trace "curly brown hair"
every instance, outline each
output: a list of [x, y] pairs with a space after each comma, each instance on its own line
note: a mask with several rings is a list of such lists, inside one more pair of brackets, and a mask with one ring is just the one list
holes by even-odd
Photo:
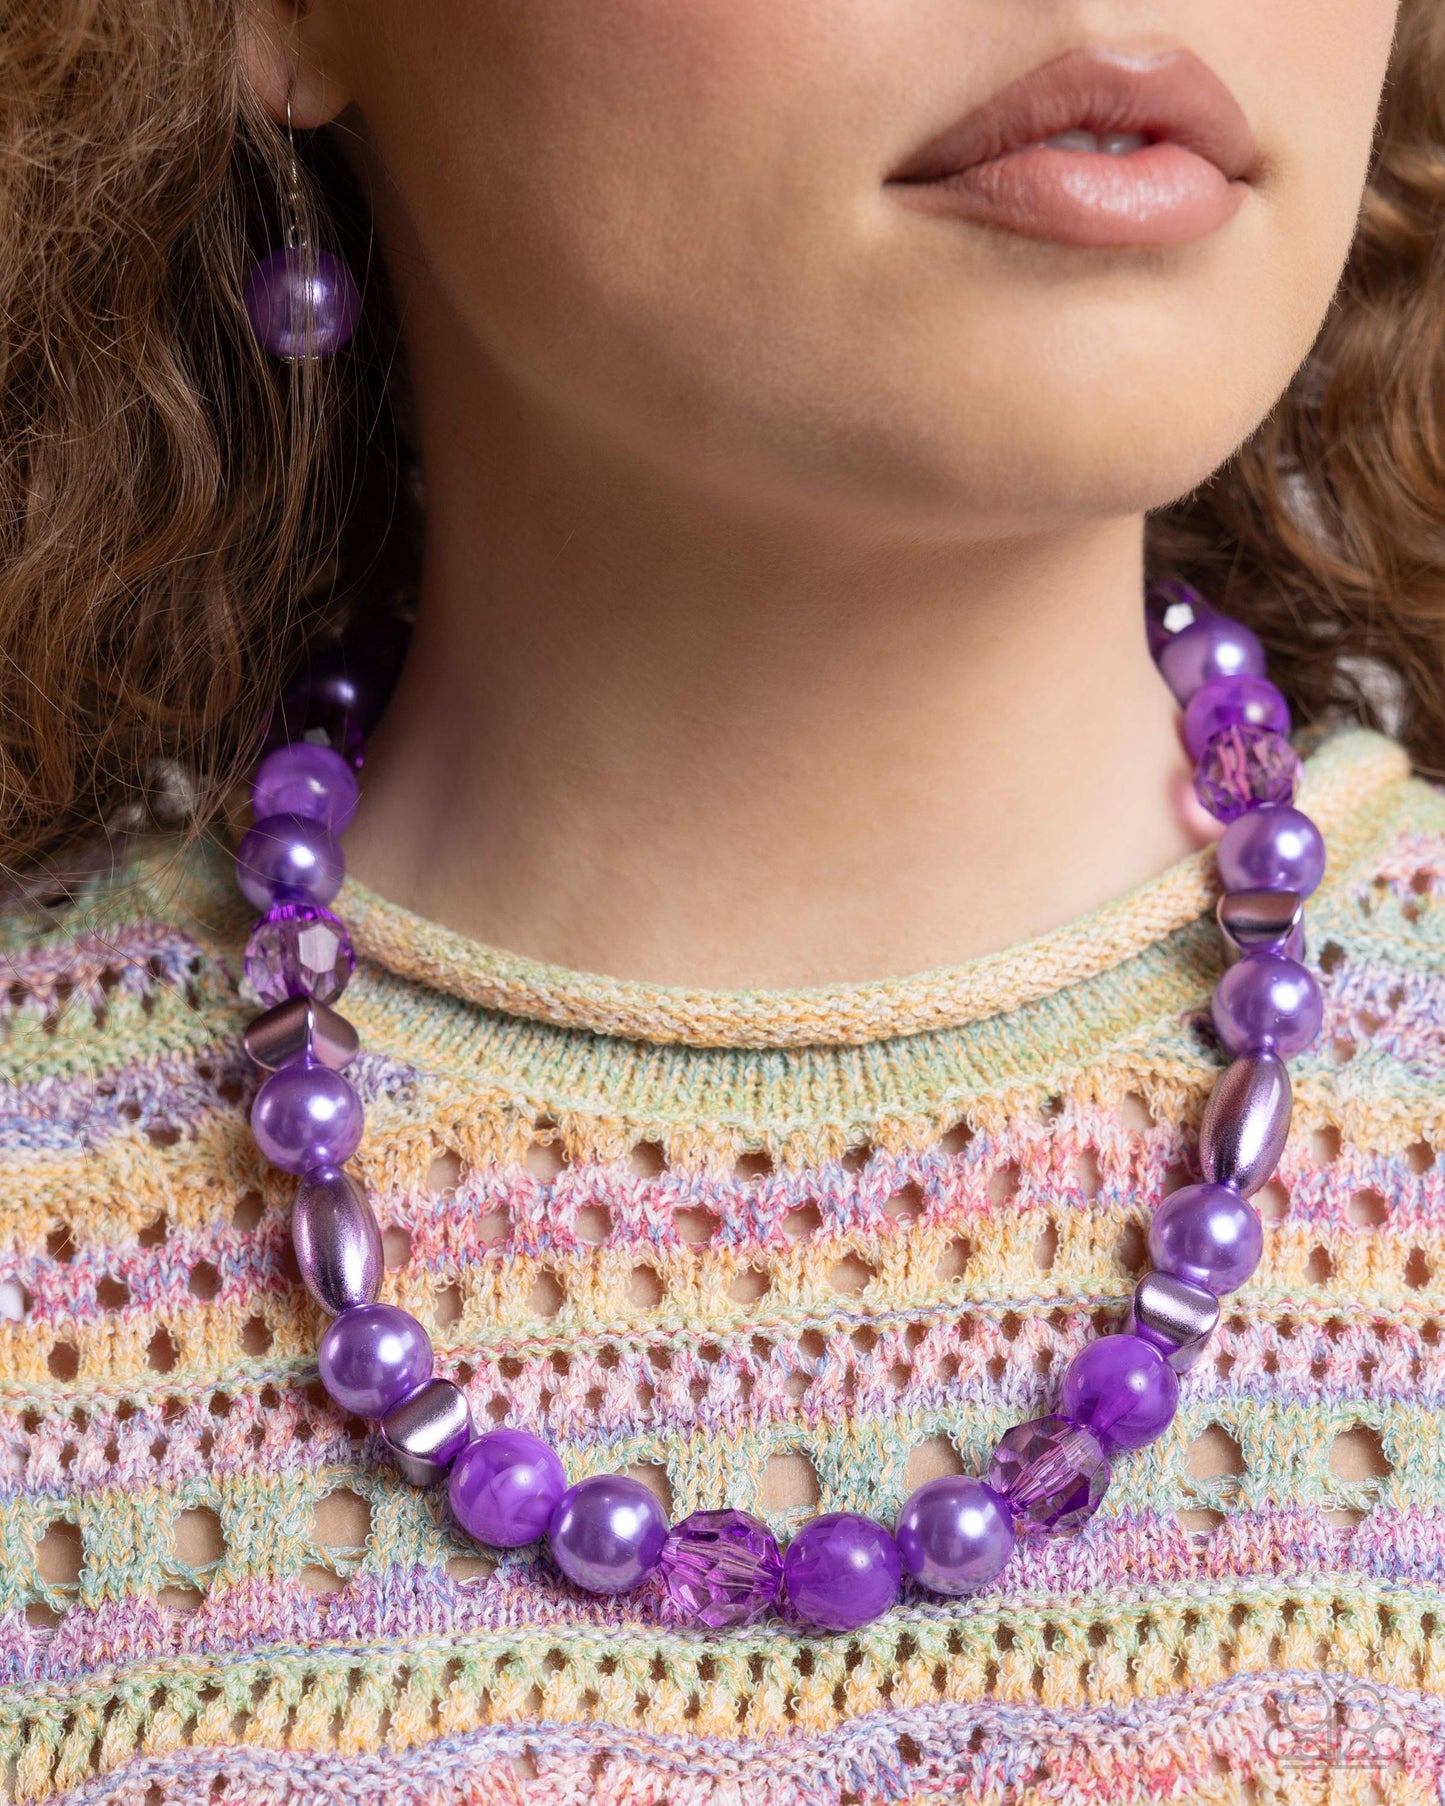
[[[0, 16], [0, 864], [14, 871], [136, 812], [161, 771], [188, 771], [202, 817], [255, 743], [262, 715], [305, 638], [396, 579], [416, 554], [390, 406], [398, 389], [381, 280], [371, 281], [360, 349], [343, 366], [272, 366], [254, 344], [241, 298], [247, 268], [278, 235], [288, 187], [287, 143], [262, 111], [240, 72], [240, 0], [11, 0]], [[1433, 0], [1405, 0], [1361, 226], [1334, 308], [1310, 357], [1269, 419], [1215, 479], [1150, 522], [1150, 574], [1183, 576], [1254, 626], [1270, 649], [1299, 720], [1386, 717], [1424, 771], [1445, 772], [1445, 14]], [[303, 222], [318, 239], [357, 227], [344, 161], [319, 133], [307, 157]]]

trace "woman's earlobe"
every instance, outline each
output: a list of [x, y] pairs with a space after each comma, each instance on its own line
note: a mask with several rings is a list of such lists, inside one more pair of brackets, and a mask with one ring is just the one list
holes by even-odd
[[292, 0], [251, 0], [241, 22], [241, 56], [244, 73], [270, 117], [279, 124], [286, 123], [289, 93], [292, 124], [304, 131], [331, 123], [348, 106], [351, 97], [345, 85], [332, 72], [331, 61], [321, 55], [319, 9], [295, 5]]

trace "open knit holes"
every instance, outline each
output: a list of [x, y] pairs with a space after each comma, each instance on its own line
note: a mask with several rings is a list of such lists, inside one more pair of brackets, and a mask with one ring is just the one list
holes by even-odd
[[61, 1518], [52, 1521], [36, 1542], [32, 1591], [37, 1595], [25, 1609], [26, 1622], [39, 1629], [53, 1629], [78, 1597], [84, 1558], [82, 1534], [79, 1525], [72, 1520]]
[[350, 1488], [337, 1488], [316, 1501], [311, 1518], [311, 1539], [318, 1559], [304, 1566], [301, 1575], [302, 1583], [314, 1593], [331, 1593], [340, 1590], [363, 1561], [371, 1529], [372, 1516], [370, 1503]]
[[1335, 1527], [1348, 1530], [1355, 1528], [1368, 1514], [1393, 1470], [1378, 1431], [1364, 1423], [1355, 1423], [1340, 1431], [1332, 1442], [1327, 1465], [1336, 1501], [1325, 1512], [1326, 1519]]
[[168, 1564], [170, 1577], [160, 1592], [161, 1603], [179, 1610], [193, 1610], [199, 1607], [226, 1555], [226, 1544], [220, 1517], [209, 1507], [189, 1507], [177, 1511], [172, 1530], [172, 1557]]
[[1193, 1505], [1179, 1509], [1177, 1515], [1181, 1528], [1195, 1536], [1205, 1537], [1218, 1529], [1238, 1496], [1240, 1483], [1247, 1471], [1241, 1445], [1223, 1424], [1213, 1423], [1206, 1426], [1190, 1445], [1185, 1456], [1185, 1495], [1196, 1501]]

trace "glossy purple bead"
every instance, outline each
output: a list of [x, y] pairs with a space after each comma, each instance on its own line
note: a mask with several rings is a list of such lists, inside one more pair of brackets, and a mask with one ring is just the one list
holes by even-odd
[[583, 1480], [561, 1495], [549, 1521], [546, 1533], [554, 1560], [569, 1580], [589, 1592], [614, 1595], [632, 1590], [656, 1568], [668, 1530], [666, 1516], [653, 1494], [643, 1484], [623, 1475], [605, 1475]]
[[344, 878], [344, 861], [337, 841], [320, 822], [293, 814], [280, 814], [258, 820], [242, 839], [237, 854], [237, 880], [244, 895], [259, 910], [268, 911], [278, 904], [325, 904], [335, 896]]
[[1194, 778], [1195, 793], [1203, 807], [1218, 820], [1229, 823], [1247, 811], [1261, 806], [1289, 804], [1293, 799], [1300, 774], [1299, 757], [1284, 734], [1238, 724], [1214, 737], [1199, 757]]
[[1056, 1414], [1018, 1424], [1004, 1434], [996, 1448], [988, 1472], [988, 1484], [1005, 1498], [1013, 1517], [1015, 1536], [1068, 1534], [1080, 1528], [1097, 1509], [1111, 1478], [1110, 1462], [1098, 1438], [1091, 1431]]
[[515, 1547], [540, 1540], [567, 1486], [563, 1469], [557, 1454], [539, 1438], [517, 1429], [496, 1429], [473, 1439], [456, 1459], [449, 1477], [449, 1500], [456, 1519], [478, 1542], [497, 1547]]
[[352, 765], [331, 748], [302, 740], [276, 749], [264, 757], [255, 774], [252, 795], [253, 810], [257, 820], [277, 814], [290, 814], [321, 822], [334, 836], [343, 833], [353, 818], [360, 791]]
[[1192, 758], [1199, 760], [1211, 740], [1229, 728], [1245, 725], [1287, 736], [1291, 718], [1283, 695], [1266, 677], [1244, 674], [1236, 676], [1212, 678], [1193, 694], [1185, 710], [1183, 724], [1184, 741]]
[[278, 1069], [261, 1086], [252, 1105], [251, 1122], [256, 1141], [268, 1160], [288, 1173], [303, 1174], [316, 1167], [344, 1165], [359, 1145], [364, 1127], [364, 1112], [358, 1096], [342, 1074], [312, 1059], [300, 1059]]
[[992, 1581], [1007, 1563], [1015, 1542], [1011, 1510], [1001, 1495], [982, 1481], [961, 1476], [944, 1476], [922, 1485], [907, 1500], [899, 1516], [895, 1533], [903, 1568], [931, 1592], [952, 1596], [965, 1594]]
[[354, 971], [354, 953], [349, 933], [338, 917], [318, 904], [283, 904], [271, 909], [256, 925], [247, 942], [244, 955], [244, 975], [261, 1004], [272, 1007], [296, 996], [307, 996], [329, 1006], [342, 994]]
[[1254, 953], [1239, 960], [1220, 975], [1212, 999], [1212, 1018], [1221, 1042], [1234, 1055], [1270, 1050], [1286, 1059], [1306, 1049], [1318, 1034], [1323, 1018], [1323, 1000], [1317, 983], [1309, 969], [1282, 955]]
[[858, 1513], [840, 1512], [818, 1515], [804, 1524], [787, 1549], [783, 1563], [782, 1591], [792, 1615], [805, 1626], [830, 1631], [849, 1631], [877, 1618], [897, 1601], [901, 1583], [901, 1558], [896, 1541], [882, 1525]]
[[322, 249], [287, 246], [275, 250], [255, 264], [244, 287], [244, 304], [254, 334], [267, 353], [292, 362], [307, 357], [326, 358], [335, 354], [352, 336], [360, 318], [360, 298], [353, 274], [342, 260]]
[[1065, 1373], [1060, 1398], [1060, 1412], [1071, 1421], [1092, 1431], [1108, 1452], [1141, 1448], [1162, 1435], [1172, 1421], [1178, 1406], [1178, 1379], [1158, 1350], [1144, 1339], [1129, 1333], [1106, 1335], [1090, 1342], [1074, 1357]]
[[1156, 655], [1159, 671], [1181, 707], [1186, 707], [1197, 692], [1217, 678], [1266, 675], [1265, 653], [1257, 637], [1243, 624], [1219, 613], [1205, 612], [1165, 641]]
[[322, 1166], [305, 1173], [293, 1206], [292, 1235], [298, 1266], [309, 1293], [333, 1316], [357, 1304], [375, 1302], [384, 1269], [382, 1235], [371, 1207], [355, 1182], [336, 1166]]
[[433, 1351], [425, 1329], [408, 1312], [383, 1303], [370, 1303], [349, 1307], [330, 1322], [320, 1341], [318, 1360], [322, 1382], [329, 1395], [345, 1409], [365, 1418], [382, 1418], [432, 1377]]
[[1263, 1242], [1261, 1222], [1254, 1208], [1234, 1188], [1207, 1182], [1182, 1188], [1162, 1201], [1153, 1214], [1148, 1236], [1148, 1251], [1154, 1268], [1206, 1287], [1217, 1296], [1231, 1292], [1245, 1283], [1256, 1269], [1262, 1253]]
[[1226, 891], [1289, 891], [1306, 898], [1318, 887], [1325, 869], [1326, 853], [1322, 835], [1307, 815], [1290, 805], [1259, 808], [1237, 818], [1227, 827], [1217, 846], [1217, 861], [1220, 880]]
[[773, 1609], [782, 1575], [782, 1554], [770, 1530], [756, 1518], [734, 1509], [696, 1512], [671, 1530], [662, 1549], [658, 1567], [667, 1613], [674, 1621], [719, 1629], [752, 1623]]

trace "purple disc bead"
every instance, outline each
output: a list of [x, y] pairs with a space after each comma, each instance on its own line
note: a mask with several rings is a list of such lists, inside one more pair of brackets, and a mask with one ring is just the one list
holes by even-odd
[[1260, 1219], [1251, 1204], [1231, 1186], [1203, 1183], [1183, 1188], [1167, 1197], [1155, 1210], [1149, 1229], [1148, 1248], [1153, 1268], [1203, 1286], [1218, 1296], [1231, 1292], [1246, 1282], [1255, 1270], [1262, 1254], [1263, 1240]]
[[1016, 1536], [1069, 1534], [1081, 1527], [1096, 1510], [1109, 1484], [1111, 1469], [1106, 1452], [1093, 1432], [1057, 1414], [1014, 1425], [999, 1441], [989, 1466], [988, 1484], [1003, 1496], [1012, 1514]]
[[782, 1589], [793, 1616], [808, 1627], [831, 1631], [852, 1630], [878, 1617], [897, 1601], [901, 1583], [901, 1559], [897, 1543], [883, 1526], [857, 1513], [826, 1513], [809, 1520], [796, 1535], [784, 1555]]
[[1306, 814], [1290, 805], [1254, 809], [1231, 822], [1218, 842], [1217, 859], [1220, 880], [1226, 891], [1288, 891], [1307, 898], [1318, 886], [1325, 870], [1326, 852], [1322, 834]]
[[251, 1124], [258, 1145], [271, 1163], [289, 1173], [304, 1174], [317, 1167], [341, 1167], [358, 1148], [364, 1128], [364, 1112], [358, 1096], [342, 1074], [312, 1059], [303, 1057], [277, 1069], [262, 1085], [252, 1105]]
[[898, 1519], [895, 1533], [903, 1568], [931, 1592], [952, 1596], [967, 1593], [992, 1581], [1002, 1571], [1014, 1547], [1013, 1517], [1004, 1498], [982, 1481], [960, 1476], [945, 1476], [922, 1485], [907, 1500]]
[[615, 1594], [633, 1590], [657, 1567], [668, 1528], [665, 1513], [653, 1494], [643, 1484], [623, 1475], [605, 1475], [583, 1480], [566, 1491], [555, 1506], [547, 1527], [548, 1542], [557, 1565], [571, 1582], [592, 1593]]
[[515, 1547], [540, 1540], [567, 1485], [559, 1457], [546, 1443], [528, 1433], [513, 1429], [496, 1429], [473, 1439], [457, 1458], [450, 1472], [448, 1487], [451, 1508], [458, 1522], [479, 1542], [496, 1547]]
[[1267, 668], [1264, 650], [1256, 636], [1241, 623], [1218, 613], [1204, 612], [1163, 642], [1155, 658], [1160, 672], [1181, 707], [1186, 707], [1197, 692], [1215, 679], [1245, 676], [1264, 677]]
[[1244, 956], [1220, 975], [1212, 1000], [1212, 1018], [1221, 1042], [1234, 1055], [1270, 1050], [1286, 1059], [1306, 1049], [1318, 1034], [1323, 1018], [1323, 1002], [1319, 987], [1309, 969], [1282, 955], [1260, 953]]
[[1216, 819], [1228, 823], [1250, 810], [1264, 806], [1288, 804], [1293, 800], [1300, 773], [1299, 757], [1285, 735], [1239, 723], [1214, 736], [1198, 759], [1194, 780], [1195, 793], [1203, 807]]
[[360, 318], [360, 297], [353, 274], [342, 260], [322, 249], [288, 245], [271, 252], [254, 266], [244, 287], [244, 304], [253, 332], [267, 353], [292, 362], [308, 357], [326, 358], [335, 354], [352, 336]]
[[1138, 1449], [1160, 1436], [1172, 1421], [1178, 1405], [1179, 1389], [1176, 1375], [1155, 1346], [1135, 1335], [1123, 1333], [1101, 1337], [1087, 1344], [1071, 1361], [1063, 1379], [1059, 1411], [1071, 1421], [1092, 1431], [1108, 1452]]
[[1290, 729], [1290, 714], [1283, 695], [1266, 677], [1244, 674], [1212, 678], [1193, 694], [1185, 710], [1183, 725], [1184, 740], [1191, 757], [1199, 760], [1211, 740], [1228, 728], [1245, 725], [1287, 736]]
[[274, 750], [263, 759], [254, 777], [252, 796], [253, 809], [257, 820], [277, 814], [290, 814], [321, 822], [334, 836], [343, 833], [352, 820], [360, 793], [355, 772], [343, 757], [328, 746], [298, 741]]
[[280, 904], [326, 904], [336, 895], [344, 878], [344, 861], [336, 839], [321, 822], [294, 814], [279, 814], [258, 820], [243, 837], [237, 852], [237, 879], [242, 892], [258, 910], [267, 911]]
[[752, 1623], [773, 1609], [782, 1575], [782, 1554], [770, 1530], [756, 1518], [734, 1509], [696, 1512], [671, 1530], [662, 1550], [658, 1567], [668, 1615], [677, 1622], [719, 1629]]
[[343, 1408], [361, 1417], [382, 1418], [429, 1380], [433, 1372], [433, 1350], [423, 1326], [406, 1311], [380, 1302], [351, 1306], [332, 1320], [321, 1338], [318, 1359], [321, 1379], [327, 1393]]
[[268, 911], [252, 931], [244, 952], [244, 973], [259, 1002], [269, 1008], [297, 996], [305, 996], [329, 1006], [343, 993], [354, 970], [354, 953], [349, 933], [338, 917], [320, 905], [282, 904]]

